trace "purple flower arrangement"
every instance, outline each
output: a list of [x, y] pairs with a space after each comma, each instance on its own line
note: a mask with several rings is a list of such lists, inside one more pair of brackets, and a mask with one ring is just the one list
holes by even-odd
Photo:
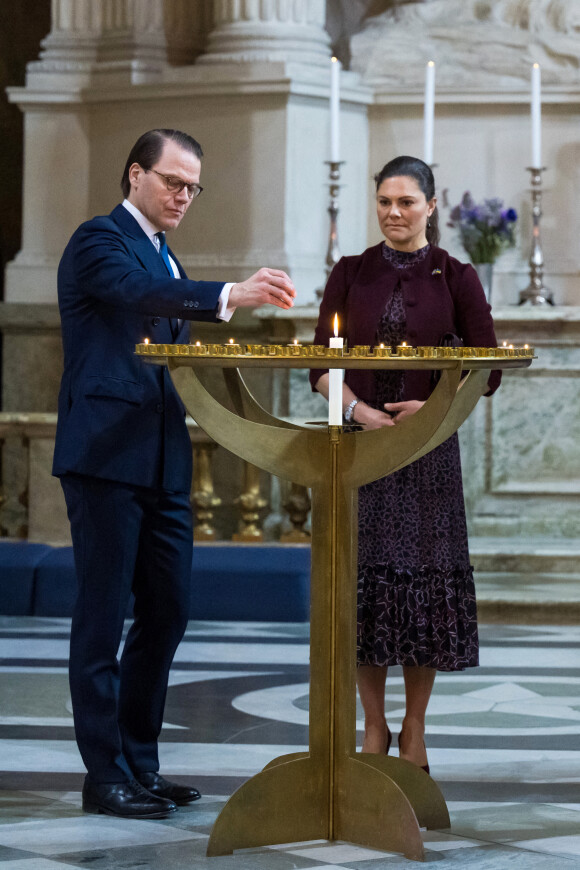
[[459, 230], [460, 239], [473, 264], [493, 263], [504, 250], [515, 245], [515, 224], [517, 220], [517, 212], [512, 208], [505, 209], [502, 200], [496, 198], [486, 199], [480, 204], [476, 203], [469, 192], [465, 192], [460, 203], [450, 211], [448, 226]]

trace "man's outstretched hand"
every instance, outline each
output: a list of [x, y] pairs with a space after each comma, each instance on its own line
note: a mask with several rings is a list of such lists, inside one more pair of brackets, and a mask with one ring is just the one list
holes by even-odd
[[228, 307], [253, 307], [270, 304], [286, 309], [293, 307], [296, 291], [290, 278], [284, 271], [264, 267], [243, 282], [234, 284], [229, 295]]

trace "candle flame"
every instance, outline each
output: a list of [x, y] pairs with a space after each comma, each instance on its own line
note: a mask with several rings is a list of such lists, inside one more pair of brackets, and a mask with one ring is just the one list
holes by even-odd
[[511, 344], [509, 345], [509, 349], [513, 349], [515, 347], [513, 346], [515, 345]]
[[384, 349], [385, 346], [384, 343], [381, 343], [380, 346], [381, 349]]
[[338, 338], [338, 332], [339, 324], [338, 317], [337, 313], [335, 313], [334, 320], [334, 336]]
[[233, 344], [235, 343], [233, 338], [230, 338], [229, 340], [229, 344]]
[[507, 342], [505, 341], [503, 341], [503, 347], [507, 347]]
[[524, 347], [524, 349], [527, 349], [525, 350], [529, 349], [529, 345], [527, 344], [525, 344]]
[[199, 340], [195, 342], [195, 346], [199, 347], [201, 346], [201, 342]]
[[296, 338], [293, 339], [293, 344], [296, 345], [298, 345], [298, 339]]
[[540, 68], [540, 64], [536, 62], [533, 65], [534, 68]]
[[434, 61], [429, 61], [427, 65], [427, 66], [432, 67], [436, 66]]
[[336, 63], [338, 62], [338, 58], [334, 56], [333, 56], [331, 60], [332, 60], [332, 63]]
[[149, 344], [149, 339], [147, 338], [144, 339], [144, 344], [147, 345]]
[[407, 347], [407, 345], [406, 341], [403, 341], [402, 344], [403, 347]]

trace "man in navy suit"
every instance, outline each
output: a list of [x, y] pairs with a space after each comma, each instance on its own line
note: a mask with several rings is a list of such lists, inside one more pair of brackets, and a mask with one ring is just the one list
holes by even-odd
[[[165, 367], [148, 365], [133, 353], [135, 345], [147, 337], [154, 343], [188, 342], [190, 320], [227, 321], [236, 307], [269, 303], [289, 309], [296, 294], [290, 278], [283, 271], [264, 268], [239, 284], [190, 281], [165, 242], [165, 231], [176, 228], [200, 191], [201, 146], [187, 134], [172, 130], [152, 130], [140, 137], [128, 157], [121, 184], [126, 199], [107, 216], [92, 218], [74, 233], [62, 257], [57, 276], [64, 351], [64, 372], [61, 385], [53, 473], [61, 478], [71, 525], [78, 589], [71, 630], [70, 683], [77, 743], [87, 769], [83, 792], [83, 810], [127, 817], [162, 818], [201, 796], [196, 789], [169, 782], [159, 774], [158, 745], [171, 662], [184, 633], [189, 612], [192, 552], [191, 479], [191, 449], [184, 409]], [[119, 661], [117, 656], [131, 591], [135, 597], [133, 620]]]

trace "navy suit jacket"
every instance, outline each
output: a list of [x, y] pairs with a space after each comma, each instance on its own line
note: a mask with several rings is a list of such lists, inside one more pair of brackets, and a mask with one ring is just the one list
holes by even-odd
[[177, 319], [216, 321], [217, 305], [224, 283], [190, 281], [177, 263], [183, 281], [170, 276], [160, 255], [132, 215], [120, 204], [107, 216], [96, 217], [80, 226], [66, 247], [58, 269], [58, 292], [64, 354], [64, 369], [59, 397], [53, 475], [75, 473], [136, 485], [188, 493], [191, 483], [191, 445], [185, 422], [185, 411], [165, 366], [150, 365], [134, 354], [135, 345], [147, 338], [153, 343], [188, 342], [190, 325], [187, 321], [178, 333]]

